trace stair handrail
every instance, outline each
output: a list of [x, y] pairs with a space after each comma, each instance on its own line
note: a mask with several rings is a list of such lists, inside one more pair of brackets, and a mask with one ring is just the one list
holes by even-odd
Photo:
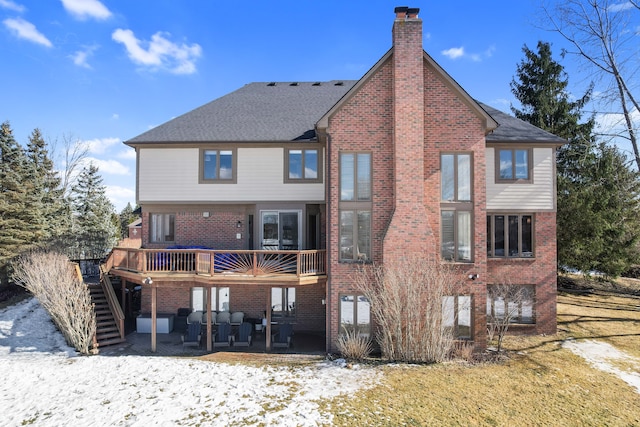
[[101, 278], [100, 283], [106, 297], [108, 304], [115, 319], [116, 323], [121, 339], [125, 339], [125, 329], [124, 325], [125, 317], [121, 307], [118, 301], [114, 290], [104, 265], [100, 265], [100, 274]]

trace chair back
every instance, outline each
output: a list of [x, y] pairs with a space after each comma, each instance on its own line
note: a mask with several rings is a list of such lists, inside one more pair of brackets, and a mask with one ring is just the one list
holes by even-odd
[[243, 323], [244, 317], [244, 312], [233, 312], [231, 315], [230, 319], [230, 323], [232, 324], [239, 325]]
[[229, 323], [231, 314], [227, 311], [223, 311], [216, 314], [216, 324], [220, 324]]
[[221, 342], [228, 341], [229, 339], [229, 335], [231, 331], [231, 327], [229, 323], [222, 323], [218, 326], [218, 330], [216, 336], [216, 341]]
[[251, 336], [252, 328], [252, 324], [248, 323], [249, 322], [245, 322], [240, 325], [238, 333], [239, 337], [238, 341], [243, 342], [244, 342], [248, 341], [250, 334]]
[[194, 311], [187, 316], [187, 324], [197, 323], [201, 323], [202, 322], [203, 312], [201, 311]]
[[290, 323], [286, 323], [281, 325], [277, 335], [276, 336], [277, 340], [280, 342], [286, 342], [288, 338], [292, 335], [292, 326]]
[[198, 340], [198, 336], [200, 335], [201, 327], [201, 326], [200, 322], [196, 322], [192, 323], [188, 324], [187, 334], [187, 338], [185, 338], [189, 341], [194, 341]]

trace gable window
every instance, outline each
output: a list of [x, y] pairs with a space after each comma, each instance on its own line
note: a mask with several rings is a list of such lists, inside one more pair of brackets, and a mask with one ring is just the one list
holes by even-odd
[[471, 337], [472, 318], [471, 313], [471, 296], [467, 295], [459, 295], [455, 296], [443, 296], [442, 301], [442, 326], [446, 329], [452, 330], [454, 337], [462, 339], [470, 339]]
[[372, 186], [371, 153], [361, 153], [345, 152], [340, 154], [340, 210], [339, 214], [340, 246], [339, 256], [341, 261], [369, 261], [371, 257], [371, 232]]
[[371, 321], [370, 302], [364, 295], [341, 295], [339, 308], [340, 322], [340, 334], [355, 332], [360, 336], [367, 337], [371, 337]]
[[512, 149], [501, 148], [496, 149], [497, 157], [496, 161], [497, 167], [497, 173], [498, 181], [529, 182], [531, 181], [531, 149]]
[[216, 150], [212, 149], [203, 149], [201, 152], [201, 182], [234, 182], [236, 178], [235, 172], [236, 166], [235, 168], [236, 161], [235, 150], [231, 149]]
[[511, 285], [508, 291], [504, 291], [504, 285], [487, 285], [487, 315], [489, 319], [501, 320], [507, 318], [509, 323], [522, 324], [531, 324], [535, 323], [535, 285]]
[[175, 236], [174, 232], [175, 228], [175, 214], [156, 214], [152, 213], [149, 215], [150, 219], [150, 223], [149, 238], [151, 243], [166, 243], [175, 241]]
[[534, 256], [533, 243], [533, 215], [529, 214], [492, 214], [487, 216], [487, 253], [489, 257], [513, 257], [530, 258]]
[[441, 153], [441, 216], [440, 220], [441, 226], [441, 255], [443, 259], [459, 262], [470, 262], [474, 259], [472, 255], [473, 239], [473, 231], [472, 176], [472, 153]]
[[321, 178], [319, 160], [319, 149], [289, 149], [287, 152], [286, 164], [287, 164], [286, 180], [290, 182], [320, 182]]

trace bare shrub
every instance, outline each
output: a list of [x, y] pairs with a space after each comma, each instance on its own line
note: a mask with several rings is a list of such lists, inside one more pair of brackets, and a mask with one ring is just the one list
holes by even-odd
[[466, 341], [462, 341], [455, 344], [452, 352], [452, 358], [462, 360], [470, 363], [475, 362], [474, 345], [470, 342]]
[[343, 333], [338, 337], [336, 345], [338, 350], [346, 359], [355, 360], [363, 360], [371, 354], [373, 347], [370, 337], [358, 333], [358, 331], [354, 329], [348, 330], [347, 328], [343, 328]]
[[93, 341], [96, 331], [96, 323], [94, 309], [88, 288], [76, 275], [73, 266], [66, 256], [53, 252], [33, 252], [20, 257], [15, 264], [14, 279], [16, 283], [30, 291], [47, 311], [55, 324], [65, 338], [68, 345], [72, 346], [79, 352], [83, 354], [91, 354], [93, 346]]
[[508, 279], [502, 279], [500, 283], [487, 286], [487, 299], [489, 302], [487, 313], [487, 336], [489, 343], [495, 340], [497, 353], [501, 351], [504, 338], [510, 326], [520, 315], [523, 304], [531, 298], [526, 287], [517, 285], [512, 285]]
[[[371, 301], [371, 311], [378, 329], [377, 339], [384, 358], [391, 360], [414, 362], [439, 362], [448, 359], [455, 339], [453, 328], [443, 322], [444, 308], [444, 297], [454, 295], [460, 284], [460, 276], [450, 264], [442, 263], [438, 260], [421, 257], [416, 255], [387, 262], [382, 266], [363, 266], [355, 276], [356, 287]], [[458, 314], [447, 313], [454, 316]]]

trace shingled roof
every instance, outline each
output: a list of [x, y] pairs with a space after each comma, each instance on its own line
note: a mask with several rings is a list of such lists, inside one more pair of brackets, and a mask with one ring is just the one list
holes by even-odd
[[239, 89], [167, 122], [127, 141], [126, 144], [153, 143], [227, 142], [276, 141], [301, 141], [315, 139], [315, 124], [357, 81], [336, 81], [325, 82], [280, 82], [274, 83], [264, 82], [250, 83]]
[[[358, 81], [352, 80], [335, 80], [327, 82], [264, 82], [250, 83], [239, 89], [169, 121], [127, 141], [131, 145], [151, 143], [245, 142], [296, 141], [315, 140], [315, 126], [319, 119], [337, 103]], [[530, 142], [562, 144], [565, 140], [483, 103], [478, 103], [500, 126], [486, 137], [487, 142]]]
[[529, 123], [509, 115], [501, 111], [482, 103], [479, 103], [484, 110], [499, 124], [499, 127], [486, 136], [486, 141], [495, 143], [504, 142], [552, 143], [553, 144], [563, 144], [567, 142], [566, 140], [539, 128]]

